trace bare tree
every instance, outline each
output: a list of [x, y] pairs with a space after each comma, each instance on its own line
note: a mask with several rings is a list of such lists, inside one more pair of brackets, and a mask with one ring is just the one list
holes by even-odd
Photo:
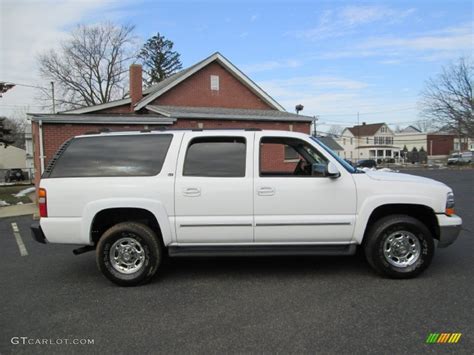
[[437, 77], [429, 79], [422, 94], [422, 114], [440, 125], [454, 130], [458, 132], [459, 136], [467, 135], [471, 136], [474, 135], [474, 121], [473, 117], [474, 107], [473, 93], [474, 77], [474, 66], [471, 59], [461, 58], [456, 62], [443, 68], [442, 72]]
[[327, 133], [330, 135], [334, 136], [338, 136], [342, 133], [343, 129], [341, 126], [337, 125], [331, 125], [328, 130]]
[[436, 127], [432, 120], [428, 119], [423, 119], [425, 120], [419, 120], [414, 123], [413, 126], [414, 127], [421, 131], [425, 133], [430, 132]]
[[[69, 38], [62, 42], [59, 49], [54, 49], [42, 54], [38, 58], [40, 72], [45, 78], [54, 81], [56, 89], [56, 103], [62, 108], [74, 108], [105, 103], [123, 97], [125, 93], [126, 72], [129, 64], [136, 56], [136, 50], [134, 49], [133, 26], [108, 23], [93, 25], [79, 25], [70, 32]], [[48, 91], [43, 91], [44, 95], [49, 95]], [[50, 96], [44, 98], [50, 100]]]

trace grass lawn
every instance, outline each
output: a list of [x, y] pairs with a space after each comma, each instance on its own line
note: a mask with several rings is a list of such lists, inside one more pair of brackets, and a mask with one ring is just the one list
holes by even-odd
[[33, 202], [28, 198], [28, 196], [19, 197], [19, 198], [12, 196], [16, 194], [22, 190], [23, 190], [32, 186], [33, 185], [20, 185], [18, 186], [0, 186], [0, 201], [4, 201], [12, 205], [14, 205], [18, 203], [19, 202], [25, 203], [29, 203]]

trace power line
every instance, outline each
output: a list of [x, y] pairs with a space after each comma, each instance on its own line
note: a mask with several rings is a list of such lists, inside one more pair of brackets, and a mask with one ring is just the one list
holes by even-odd
[[[417, 109], [417, 107], [415, 106], [411, 106], [407, 107], [393, 109], [390, 109], [378, 111], [368, 112], [359, 112], [359, 115], [366, 115], [379, 114], [391, 112], [407, 111], [408, 110]], [[329, 116], [352, 116], [352, 117], [357, 115], [357, 113], [343, 113], [339, 114], [335, 113], [331, 113], [327, 114], [320, 114], [318, 115], [322, 117]]]

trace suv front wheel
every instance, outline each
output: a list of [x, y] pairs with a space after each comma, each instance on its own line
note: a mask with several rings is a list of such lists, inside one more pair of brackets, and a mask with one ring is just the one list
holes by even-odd
[[117, 284], [123, 286], [133, 286], [146, 283], [153, 277], [160, 264], [162, 257], [161, 249], [156, 234], [146, 225], [134, 222], [124, 222], [115, 225], [110, 228], [103, 234], [98, 243], [96, 251], [97, 263], [100, 270], [108, 279]]
[[417, 276], [429, 266], [433, 257], [435, 245], [430, 231], [423, 223], [412, 217], [405, 215], [391, 215], [376, 221], [368, 233], [364, 248], [365, 254], [368, 262], [377, 272], [383, 275], [394, 278], [411, 278]]

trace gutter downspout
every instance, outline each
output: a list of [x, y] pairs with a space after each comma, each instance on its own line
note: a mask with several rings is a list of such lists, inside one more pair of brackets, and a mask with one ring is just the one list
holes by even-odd
[[42, 124], [42, 120], [40, 120], [38, 121], [39, 129], [39, 139], [40, 157], [39, 155], [40, 161], [40, 174], [42, 175], [44, 171], [44, 154], [43, 137]]

